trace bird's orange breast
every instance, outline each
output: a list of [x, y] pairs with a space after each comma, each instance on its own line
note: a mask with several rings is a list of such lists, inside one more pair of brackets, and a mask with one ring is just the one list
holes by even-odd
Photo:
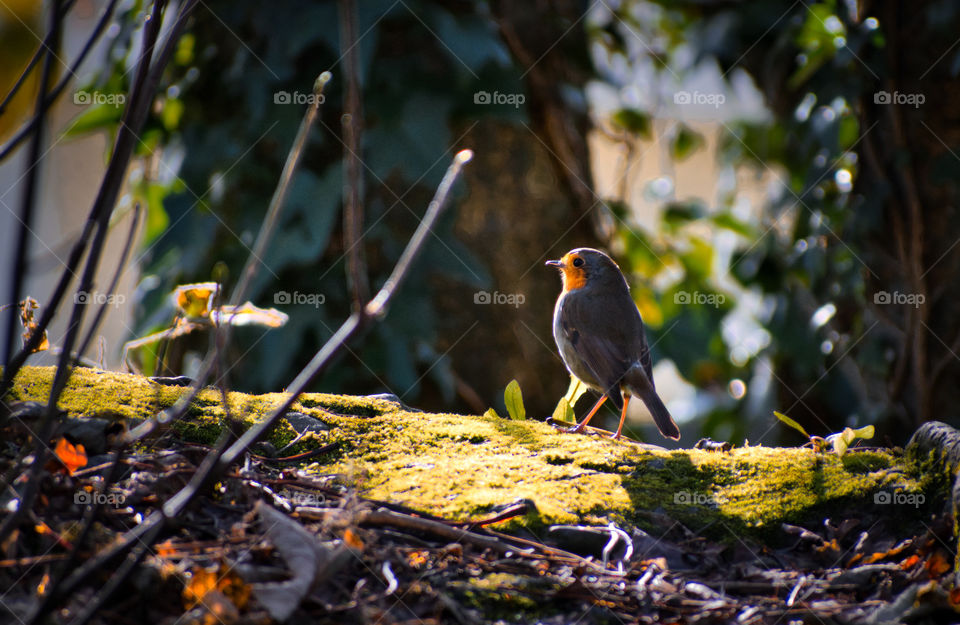
[[561, 259], [562, 265], [562, 273], [563, 291], [566, 292], [575, 290], [581, 288], [586, 285], [587, 279], [586, 273], [582, 266], [578, 267], [574, 266], [573, 261], [580, 256], [568, 253]]

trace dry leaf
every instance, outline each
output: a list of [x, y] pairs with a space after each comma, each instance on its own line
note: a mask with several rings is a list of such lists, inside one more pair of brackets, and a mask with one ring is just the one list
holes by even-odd
[[266, 539], [273, 544], [290, 571], [291, 577], [288, 581], [253, 585], [253, 593], [257, 600], [269, 613], [274, 620], [282, 622], [290, 617], [315, 584], [331, 576], [345, 563], [348, 552], [341, 543], [334, 547], [322, 543], [299, 523], [260, 501], [254, 509], [258, 514]]
[[[37, 329], [39, 324], [34, 319], [34, 314], [39, 308], [39, 303], [33, 298], [29, 296], [20, 302], [20, 313], [21, 321], [24, 331], [22, 338], [25, 347]], [[40, 342], [33, 352], [47, 351], [50, 347], [46, 332], [44, 331]]]
[[57, 442], [54, 451], [56, 457], [71, 476], [78, 469], [86, 465], [88, 460], [83, 445], [79, 443], [75, 445], [66, 439], [66, 437], [61, 437]]
[[288, 315], [274, 308], [266, 309], [260, 308], [248, 302], [238, 306], [223, 306], [214, 310], [210, 314], [210, 320], [217, 325], [228, 324], [235, 326], [255, 325], [275, 328], [284, 326], [289, 319]]
[[213, 298], [220, 288], [217, 282], [204, 282], [177, 286], [173, 294], [175, 303], [182, 313], [189, 318], [207, 318], [213, 307]]

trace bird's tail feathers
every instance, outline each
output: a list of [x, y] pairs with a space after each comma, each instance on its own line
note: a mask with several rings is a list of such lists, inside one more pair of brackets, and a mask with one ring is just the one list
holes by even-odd
[[633, 395], [639, 397], [644, 403], [650, 412], [659, 430], [665, 437], [675, 440], [679, 440], [680, 436], [679, 428], [655, 390], [653, 383], [640, 365], [634, 365], [625, 375], [622, 381], [623, 387]]

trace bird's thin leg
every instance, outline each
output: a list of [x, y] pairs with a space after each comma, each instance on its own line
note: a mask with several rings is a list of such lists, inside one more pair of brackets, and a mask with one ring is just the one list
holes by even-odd
[[621, 433], [627, 412], [627, 408], [631, 395], [624, 393], [624, 399], [619, 426], [616, 432], [612, 437], [615, 441], [621, 437]]
[[591, 419], [607, 399], [607, 395], [602, 395], [599, 401], [594, 406], [581, 423], [570, 430], [573, 433], [579, 433], [585, 428]]

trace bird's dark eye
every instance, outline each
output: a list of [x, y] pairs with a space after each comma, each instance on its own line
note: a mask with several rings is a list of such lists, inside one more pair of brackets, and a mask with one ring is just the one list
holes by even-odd
[[573, 260], [573, 263], [572, 263], [574, 267], [579, 267], [583, 266], [584, 262], [583, 258], [578, 257]]

